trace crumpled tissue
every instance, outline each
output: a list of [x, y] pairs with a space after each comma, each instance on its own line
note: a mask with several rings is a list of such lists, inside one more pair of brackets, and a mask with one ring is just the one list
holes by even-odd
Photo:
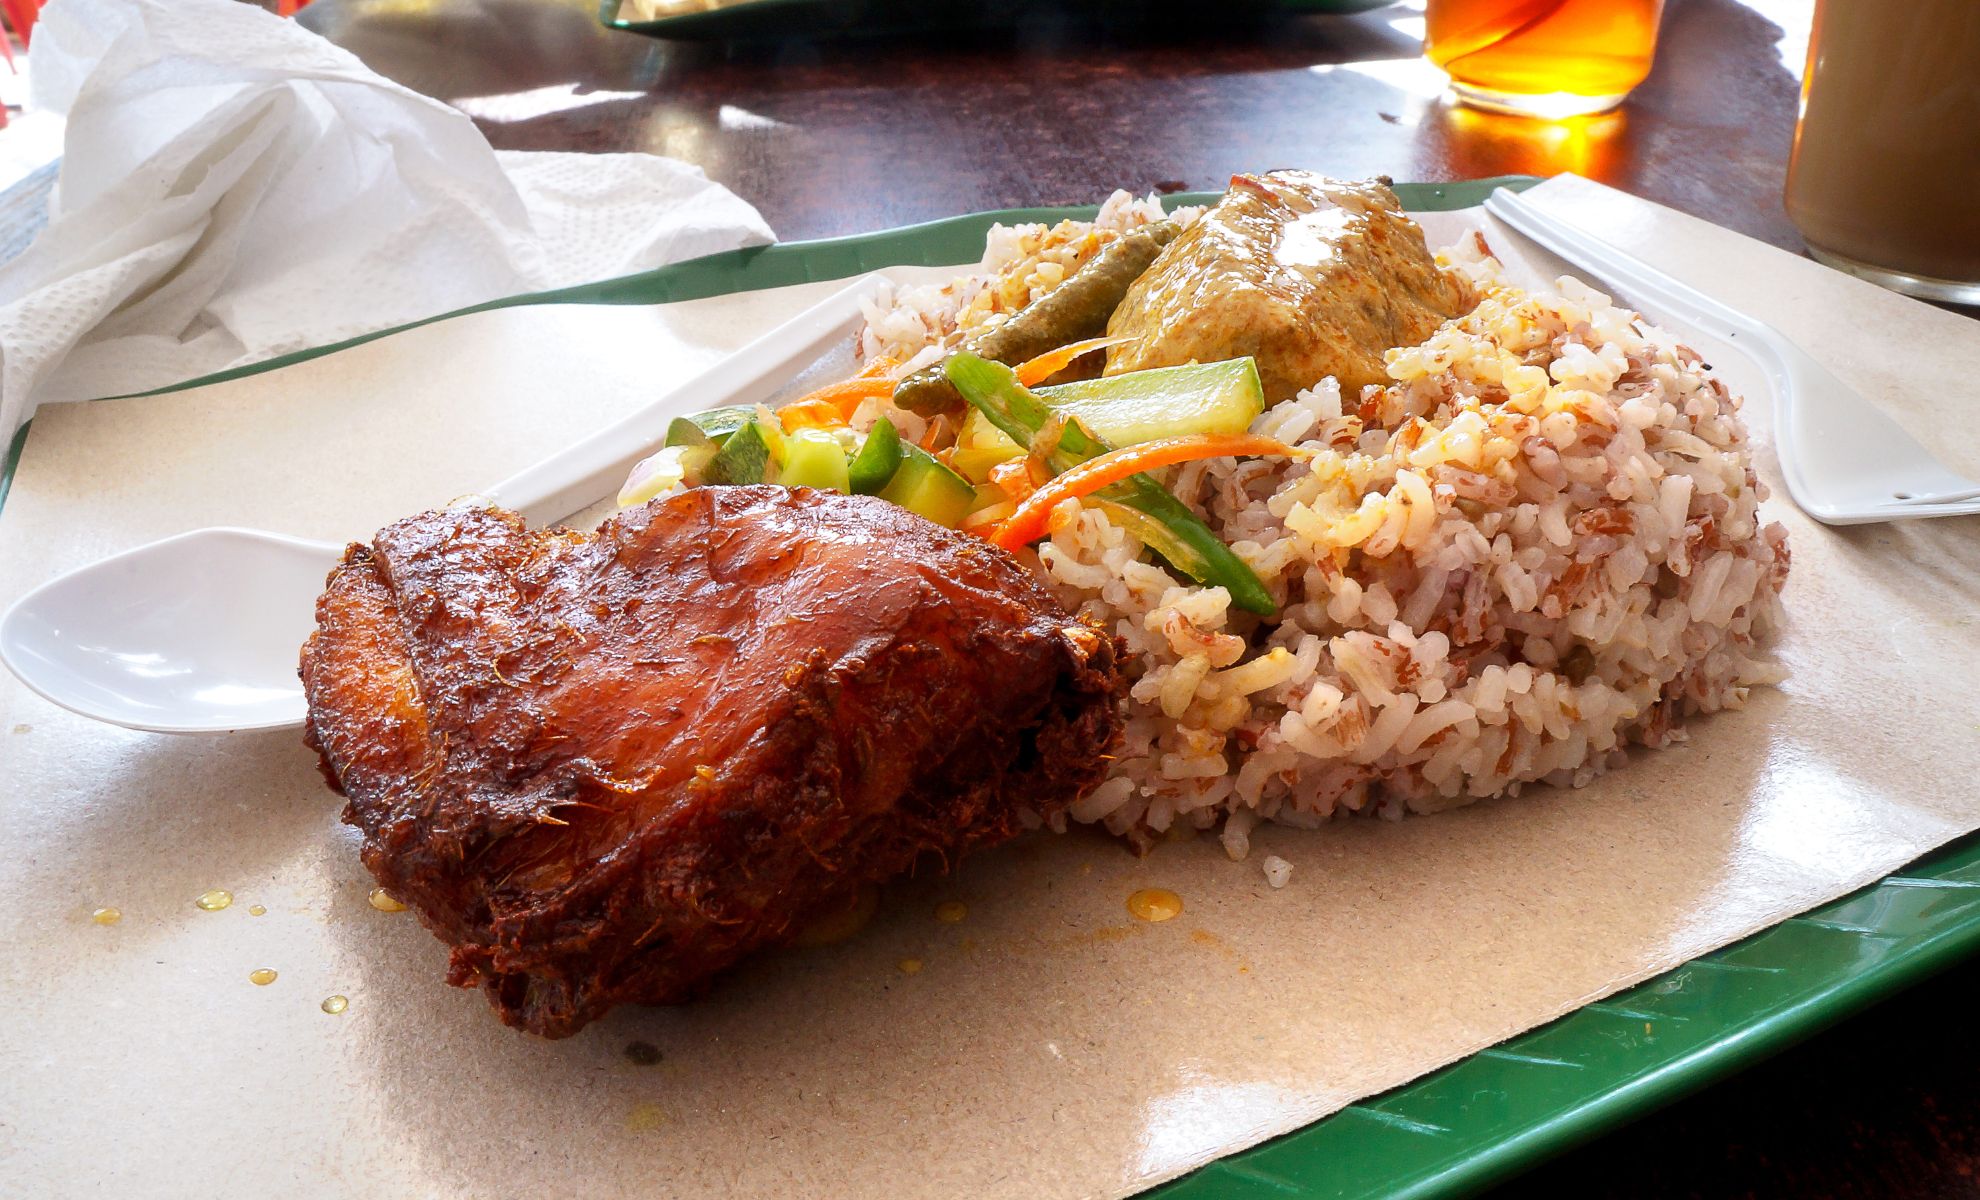
[[686, 163], [650, 155], [497, 152], [463, 113], [380, 77], [347, 52], [288, 21], [236, 0], [57, 0], [43, 11], [30, 54], [34, 103], [67, 112], [64, 155], [46, 229], [24, 253], [0, 269], [0, 448], [37, 404], [140, 392], [503, 297], [621, 275], [774, 238], [755, 208]]

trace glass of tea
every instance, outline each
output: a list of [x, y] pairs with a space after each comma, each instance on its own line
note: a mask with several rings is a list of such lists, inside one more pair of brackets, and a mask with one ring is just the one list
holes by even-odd
[[1786, 209], [1818, 260], [1899, 291], [1934, 300], [1980, 305], [1980, 0], [1818, 0], [1804, 78], [1802, 108], [1787, 180]]
[[1614, 108], [1649, 74], [1664, 0], [1427, 0], [1425, 55], [1450, 76], [1453, 93], [1463, 102], [1486, 109], [1552, 119], [1596, 113]]

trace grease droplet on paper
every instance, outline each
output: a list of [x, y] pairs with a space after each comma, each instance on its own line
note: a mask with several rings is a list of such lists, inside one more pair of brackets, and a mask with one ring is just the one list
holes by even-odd
[[1167, 921], [1183, 912], [1183, 899], [1173, 891], [1161, 888], [1144, 888], [1132, 893], [1127, 900], [1127, 908], [1131, 915], [1144, 921], [1157, 922]]
[[393, 913], [405, 911], [407, 906], [392, 895], [384, 887], [375, 887], [369, 892], [368, 901], [373, 908], [382, 912]]

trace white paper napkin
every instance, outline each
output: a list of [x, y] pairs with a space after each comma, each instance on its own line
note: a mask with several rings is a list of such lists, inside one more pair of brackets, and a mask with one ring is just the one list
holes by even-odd
[[754, 208], [686, 163], [654, 156], [495, 152], [464, 114], [374, 74], [350, 54], [296, 25], [236, 0], [58, 0], [43, 11], [33, 44], [31, 70], [36, 104], [68, 112], [64, 157], [47, 228], [27, 251], [0, 270], [0, 440], [40, 403], [132, 393], [509, 295], [606, 278], [774, 238]]

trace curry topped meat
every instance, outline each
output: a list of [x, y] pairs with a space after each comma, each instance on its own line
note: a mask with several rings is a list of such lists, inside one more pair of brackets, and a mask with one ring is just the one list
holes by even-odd
[[1365, 385], [1386, 383], [1385, 351], [1422, 343], [1443, 321], [1471, 310], [1477, 299], [1462, 280], [1436, 266], [1420, 228], [1406, 217], [1394, 192], [1382, 181], [1341, 182], [1303, 171], [1234, 176], [1228, 194], [1171, 243], [1129, 290], [1108, 324], [1108, 334], [1130, 338], [1108, 350], [1107, 374], [1248, 356], [1255, 358], [1267, 403], [1276, 403], [1332, 374], [1350, 399]]

